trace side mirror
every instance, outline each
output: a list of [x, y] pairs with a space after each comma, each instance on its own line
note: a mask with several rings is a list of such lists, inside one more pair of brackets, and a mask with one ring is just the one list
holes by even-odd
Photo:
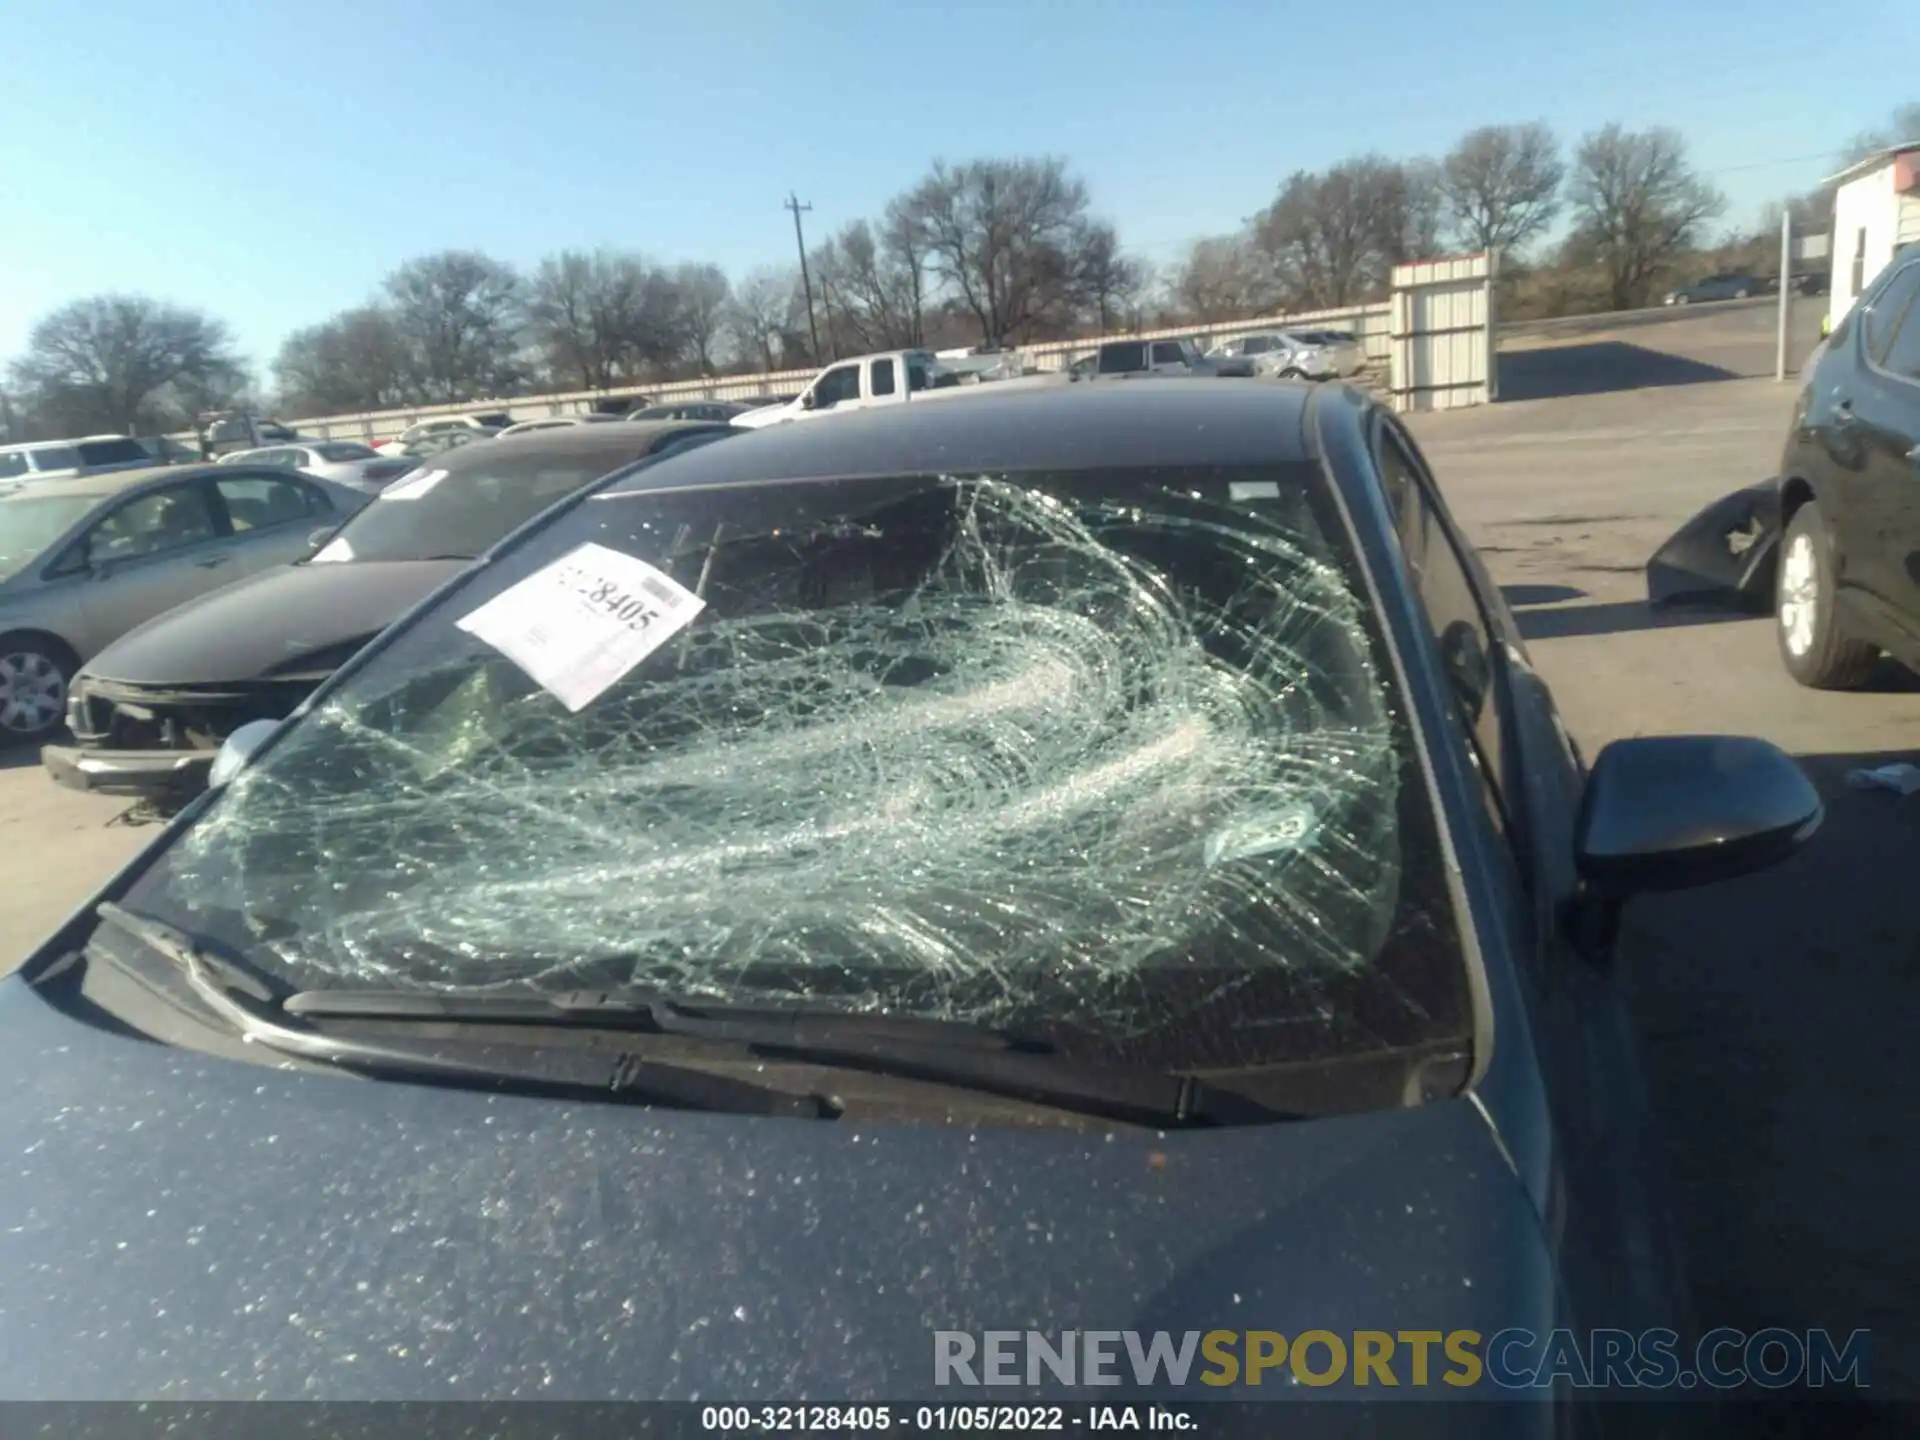
[[813, 391], [809, 390], [802, 393], [800, 400], [802, 408], [809, 410], [816, 409], [817, 401]]
[[1792, 855], [1817, 829], [1824, 817], [1823, 801], [1798, 765], [1770, 742], [1752, 737], [1679, 736], [1620, 739], [1603, 748], [1590, 770], [1575, 826], [1575, 859], [1583, 890], [1572, 919], [1576, 941], [1590, 958], [1603, 959], [1611, 951], [1622, 906], [1634, 894], [1690, 888], [1766, 868]]
[[250, 761], [260, 747], [279, 727], [280, 722], [269, 720], [255, 720], [239, 726], [227, 738], [216, 753], [208, 774], [208, 788], [217, 788], [231, 781]]

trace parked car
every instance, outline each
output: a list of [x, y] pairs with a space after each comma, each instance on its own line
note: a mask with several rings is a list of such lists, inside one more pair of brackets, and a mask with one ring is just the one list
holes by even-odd
[[678, 420], [694, 420], [726, 424], [741, 415], [770, 404], [787, 403], [772, 398], [747, 402], [705, 400], [673, 402], [649, 406], [629, 412], [626, 418], [639, 421]]
[[543, 431], [577, 427], [583, 425], [616, 421], [624, 417], [596, 412], [585, 412], [576, 414], [546, 417], [516, 423], [500, 431], [495, 439]]
[[1209, 351], [1207, 358], [1217, 363], [1248, 360], [1255, 375], [1320, 380], [1347, 378], [1363, 371], [1368, 363], [1363, 344], [1353, 333], [1341, 331], [1285, 331], [1259, 333], [1229, 340]]
[[316, 441], [305, 445], [234, 452], [222, 457], [218, 463], [225, 465], [281, 466], [298, 470], [358, 489], [374, 493], [414, 468], [414, 460], [405, 456], [383, 456], [368, 446], [352, 442]]
[[1252, 358], [1243, 356], [1207, 357], [1191, 339], [1130, 339], [1103, 342], [1092, 355], [1093, 364], [1082, 372], [1069, 367], [1070, 378], [1096, 380], [1115, 378], [1252, 376], [1255, 372]]
[[932, 351], [918, 349], [875, 353], [840, 361], [823, 368], [808, 387], [789, 403], [747, 410], [731, 419], [733, 425], [748, 429], [905, 404], [976, 396], [985, 392], [1058, 383], [1058, 375], [997, 380], [963, 379], [961, 374], [943, 365]]
[[1813, 688], [1849, 689], [1864, 683], [1884, 652], [1911, 669], [1920, 669], [1920, 245], [1900, 251], [1808, 360], [1776, 476], [1707, 506], [1652, 558], [1648, 576], [1650, 598], [1660, 603], [1729, 600], [1757, 610], [1773, 609], [1782, 664], [1797, 682]]
[[216, 458], [235, 451], [254, 450], [279, 445], [309, 444], [321, 438], [300, 434], [296, 429], [277, 420], [255, 416], [245, 411], [227, 410], [203, 412], [196, 418], [196, 435], [207, 456]]
[[455, 449], [385, 490], [317, 549], [311, 544], [244, 583], [180, 606], [102, 649], [72, 681], [67, 719], [75, 744], [43, 748], [42, 761], [55, 781], [70, 788], [177, 802], [200, 790], [219, 742], [239, 724], [283, 717], [374, 634], [528, 518], [608, 472], [685, 443], [738, 433], [723, 425], [572, 426]]
[[414, 453], [414, 447], [423, 441], [449, 433], [470, 433], [479, 438], [496, 436], [514, 423], [508, 412], [491, 412], [482, 414], [438, 418], [420, 422], [407, 428], [397, 437], [372, 447], [382, 454]]
[[[988, 391], [970, 404], [905, 405], [713, 443], [587, 490], [519, 530], [349, 661], [296, 717], [229, 737], [216, 788], [0, 983], [0, 1207], [31, 1239], [0, 1248], [0, 1390], [13, 1398], [354, 1399], [871, 1397], [940, 1402], [929, 1326], [1022, 1319], [1195, 1328], [1243, 1313], [1282, 1334], [1411, 1317], [1439, 1332], [1691, 1326], [1611, 951], [1629, 897], [1759, 869], [1796, 849], [1823, 813], [1795, 764], [1762, 740], [1663, 736], [1618, 740], [1583, 768], [1509, 613], [1400, 422], [1355, 391], [1206, 383]], [[1570, 1388], [1465, 1417], [1475, 1433], [1589, 1433], [1563, 1410], [1600, 1394]], [[1045, 1395], [1110, 1402], [1134, 1394], [1123, 1362], [1105, 1385]], [[1294, 1397], [1270, 1378], [1210, 1398]], [[1656, 1407], [1617, 1405], [1628, 1434], [1646, 1434]]]
[[415, 463], [476, 442], [495, 438], [496, 431], [464, 428], [445, 430], [418, 437], [403, 447], [389, 448], [376, 445], [376, 452], [393, 459], [409, 459]]
[[141, 442], [125, 435], [100, 435], [65, 441], [33, 442], [0, 447], [0, 481], [17, 480], [63, 479], [148, 468], [155, 464], [154, 457]]
[[1743, 273], [1711, 275], [1668, 292], [1664, 299], [1664, 304], [1673, 305], [1746, 298], [1764, 293], [1765, 286], [1759, 278]]
[[310, 534], [319, 526], [336, 525], [366, 502], [365, 494], [327, 481], [262, 467], [151, 467], [19, 486], [0, 496], [0, 742], [39, 742], [56, 733], [63, 722], [69, 680], [83, 663], [128, 631], [175, 605], [311, 550]]

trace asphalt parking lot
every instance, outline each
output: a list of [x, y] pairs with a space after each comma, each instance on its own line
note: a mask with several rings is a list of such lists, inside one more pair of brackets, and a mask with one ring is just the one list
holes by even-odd
[[[1830, 802], [1828, 822], [1807, 851], [1782, 869], [1705, 891], [1638, 902], [1629, 915], [1621, 962], [1642, 1036], [1689, 1246], [1699, 1311], [1704, 1324], [1874, 1330], [1874, 1391], [1920, 1398], [1920, 1311], [1906, 1295], [1920, 1269], [1920, 1237], [1904, 1202], [1920, 1190], [1920, 1151], [1909, 1142], [1907, 1118], [1920, 1108], [1920, 1075], [1906, 1044], [1920, 1000], [1920, 910], [1903, 891], [1920, 857], [1920, 799], [1849, 789], [1847, 771], [1900, 758], [1920, 762], [1920, 683], [1890, 667], [1865, 694], [1804, 692], [1780, 669], [1768, 620], [1697, 614], [1658, 617], [1645, 608], [1642, 566], [1654, 547], [1706, 502], [1771, 473], [1795, 388], [1772, 382], [1773, 309], [1713, 306], [1674, 318], [1531, 332], [1503, 353], [1502, 405], [1412, 419], [1454, 507], [1520, 616], [1534, 657], [1588, 755], [1621, 735], [1721, 731], [1763, 735], [1800, 757]], [[111, 825], [123, 805], [53, 789], [29, 753], [0, 751], [0, 962], [10, 966], [157, 831]], [[1798, 305], [1793, 355], [1808, 350], [1821, 303]]]

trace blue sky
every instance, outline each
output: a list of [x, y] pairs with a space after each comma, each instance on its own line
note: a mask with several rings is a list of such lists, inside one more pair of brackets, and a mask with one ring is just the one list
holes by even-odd
[[471, 246], [523, 266], [560, 247], [631, 246], [665, 261], [712, 260], [734, 274], [794, 257], [787, 191], [813, 203], [810, 235], [877, 211], [939, 156], [1053, 153], [1068, 157], [1135, 252], [1165, 264], [1196, 236], [1231, 229], [1266, 202], [1284, 175], [1360, 152], [1438, 153], [1474, 124], [1544, 118], [1568, 140], [1606, 121], [1677, 126], [1744, 222], [1769, 198], [1813, 183], [1844, 138], [1920, 95], [1909, 58], [1920, 49], [1920, 5], [1894, 0], [1856, 2], [1843, 29], [1817, 7], [1770, 0], [1612, 0], [1605, 5], [1375, 3], [1310, 5], [1299, 0], [1031, 0], [1026, 4], [850, 0], [708, 0], [705, 4], [474, 0], [261, 0], [247, 8], [196, 0], [6, 0], [0, 45], [7, 76], [0, 140], [0, 357], [16, 354], [38, 315], [87, 292], [140, 291], [203, 308], [228, 320], [247, 355], [263, 369], [284, 333], [366, 299], [394, 264], [432, 248]]

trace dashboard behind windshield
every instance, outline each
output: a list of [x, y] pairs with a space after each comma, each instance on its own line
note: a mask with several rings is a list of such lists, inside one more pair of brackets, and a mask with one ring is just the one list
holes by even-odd
[[[1251, 1064], [1420, 1043], [1468, 1033], [1465, 979], [1428, 808], [1371, 616], [1316, 471], [1300, 468], [898, 478], [598, 495], [486, 570], [366, 664], [244, 775], [141, 881], [133, 906], [186, 916], [300, 986], [525, 984], [544, 989], [652, 987], [735, 1002], [793, 1002], [998, 1023], [1166, 1064]], [[583, 552], [606, 546], [700, 597], [690, 624], [577, 709], [458, 623]]]

